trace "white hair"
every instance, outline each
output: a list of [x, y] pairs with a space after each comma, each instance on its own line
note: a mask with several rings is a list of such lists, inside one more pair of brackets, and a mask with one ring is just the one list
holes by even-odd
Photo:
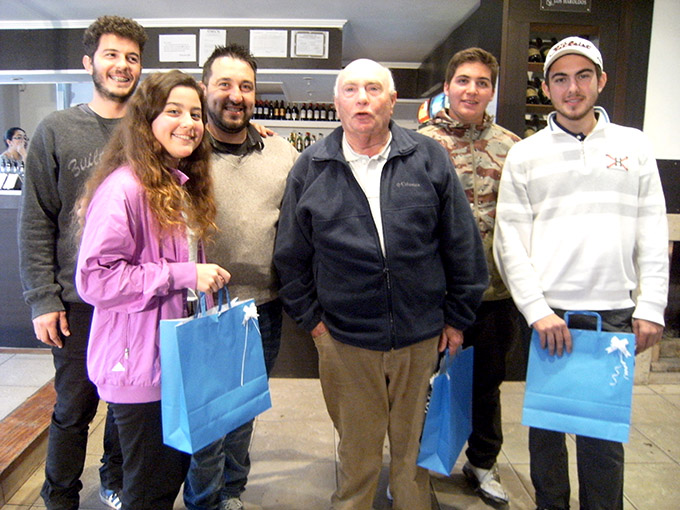
[[347, 73], [353, 71], [354, 69], [363, 67], [368, 68], [373, 68], [378, 73], [384, 74], [387, 79], [389, 94], [396, 92], [394, 79], [390, 69], [370, 59], [362, 58], [353, 61], [341, 70], [336, 79], [334, 87], [334, 97], [338, 97], [339, 89], [339, 84]]

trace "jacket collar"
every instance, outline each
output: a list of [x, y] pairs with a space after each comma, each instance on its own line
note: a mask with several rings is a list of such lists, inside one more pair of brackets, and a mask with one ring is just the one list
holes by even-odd
[[426, 122], [424, 125], [427, 126], [431, 125], [443, 128], [452, 134], [460, 137], [467, 131], [472, 129], [481, 132], [490, 127], [493, 123], [494, 117], [485, 112], [483, 118], [482, 123], [473, 125], [468, 123], [463, 123], [451, 117], [446, 109], [443, 109], [438, 112], [434, 118]]
[[240, 144], [230, 144], [222, 142], [213, 137], [211, 133], [206, 128], [206, 132], [214, 152], [239, 155], [243, 155], [256, 150], [261, 151], [264, 147], [264, 143], [262, 138], [254, 127], [250, 124], [247, 125], [247, 136], [244, 142]]
[[[602, 129], [611, 122], [609, 118], [607, 113], [604, 108], [599, 106], [595, 106], [594, 109], [597, 116], [597, 122], [591, 134]], [[565, 131], [557, 124], [556, 119], [556, 112], [554, 111], [549, 114], [548, 119], [548, 127], [553, 134], [558, 133], [565, 133]]]
[[[320, 145], [319, 150], [314, 153], [313, 160], [335, 160], [346, 163], [343, 153], [342, 145], [343, 131], [343, 127], [338, 127], [329, 135], [325, 139], [325, 143]], [[416, 142], [408, 135], [408, 131], [396, 124], [391, 119], [389, 126], [392, 137], [389, 154], [387, 159], [400, 155], [404, 155], [413, 152], [416, 148]]]
[[173, 174], [178, 180], [180, 185], [184, 185], [189, 179], [189, 177], [181, 171], [177, 169], [173, 168], [171, 170]]

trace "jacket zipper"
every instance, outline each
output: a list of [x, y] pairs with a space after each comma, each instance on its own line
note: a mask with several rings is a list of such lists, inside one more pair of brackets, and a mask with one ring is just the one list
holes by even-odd
[[390, 273], [390, 269], [387, 267], [385, 259], [383, 258], [385, 264], [384, 265], [383, 272], [386, 284], [387, 290], [387, 299], [389, 322], [390, 340], [390, 344], [393, 350], [396, 348], [396, 339], [393, 309], [391, 297], [392, 293], [392, 289]]
[[479, 211], [478, 186], [478, 179], [476, 162], [475, 153], [473, 131], [474, 127], [471, 126], [467, 131], [469, 143], [470, 151], [470, 155], [472, 167], [473, 181], [473, 201], [472, 208], [474, 217], [477, 224], [479, 224], [481, 215]]
[[[396, 338], [394, 314], [392, 298], [392, 285], [390, 271], [387, 259], [388, 248], [387, 244], [385, 224], [383, 220], [382, 210], [384, 209], [383, 199], [384, 195], [383, 191], [384, 181], [384, 175], [381, 171], [380, 182], [380, 200], [381, 214], [380, 221], [382, 225], [383, 233], [383, 240], [385, 248], [385, 253], [380, 248], [380, 253], [383, 263], [383, 273], [385, 280], [387, 291], [387, 302], [389, 322], [389, 335], [390, 344], [392, 349], [396, 349]], [[389, 158], [385, 161], [384, 170], [385, 165], [389, 162]]]
[[[387, 252], [387, 242], [384, 238], [385, 248], [385, 253], [383, 253], [377, 227], [375, 223], [368, 199], [356, 178], [349, 164], [345, 163], [346, 169], [361, 192], [373, 226], [374, 237], [377, 241], [377, 249], [383, 263], [383, 275], [387, 290], [386, 298], [387, 302], [389, 322], [389, 338], [392, 349], [396, 348], [394, 316], [391, 296], [392, 294], [392, 287], [389, 267], [388, 267], [386, 254]], [[382, 218], [383, 200], [383, 182], [384, 176], [381, 171], [380, 182], [380, 198], [381, 214], [380, 221], [382, 225], [384, 235], [385, 229], [385, 225]], [[385, 166], [389, 162], [389, 158], [385, 162]]]

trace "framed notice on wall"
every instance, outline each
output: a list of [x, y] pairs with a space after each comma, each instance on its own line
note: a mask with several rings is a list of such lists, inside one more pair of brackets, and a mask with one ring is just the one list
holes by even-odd
[[254, 57], [283, 58], [287, 58], [287, 40], [288, 34], [287, 30], [269, 30], [251, 29], [249, 34], [250, 36], [250, 50]]
[[326, 31], [305, 31], [293, 30], [291, 33], [291, 58], [328, 58], [328, 47], [329, 33]]
[[159, 62], [196, 62], [196, 34], [163, 34], [158, 36], [159, 58]]

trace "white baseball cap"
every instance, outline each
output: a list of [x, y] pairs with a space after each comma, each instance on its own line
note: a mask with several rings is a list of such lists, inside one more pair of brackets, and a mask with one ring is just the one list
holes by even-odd
[[547, 55], [544, 65], [544, 74], [546, 74], [554, 61], [567, 54], [579, 54], [589, 59], [603, 70], [603, 63], [601, 54], [597, 47], [591, 42], [583, 38], [574, 36], [565, 38], [552, 46]]

